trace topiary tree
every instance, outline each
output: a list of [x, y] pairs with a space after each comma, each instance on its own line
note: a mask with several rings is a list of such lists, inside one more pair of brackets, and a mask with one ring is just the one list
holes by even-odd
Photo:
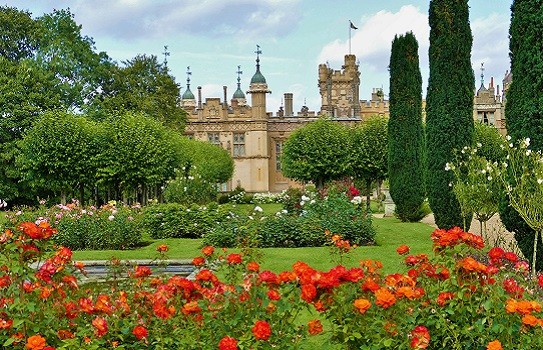
[[423, 156], [422, 96], [422, 79], [419, 66], [418, 43], [412, 32], [408, 32], [404, 35], [396, 36], [393, 40], [389, 67], [390, 73], [390, 117], [388, 123], [388, 173], [390, 188], [390, 194], [396, 206], [395, 213], [398, 218], [403, 221], [419, 221], [422, 215], [421, 208], [425, 198], [424, 183]]
[[351, 130], [352, 146], [351, 174], [357, 182], [361, 180], [365, 184], [366, 192], [366, 206], [369, 211], [370, 207], [370, 201], [371, 185], [374, 181], [378, 183], [378, 188], [387, 175], [388, 165], [388, 134], [387, 132], [388, 118], [377, 116], [372, 116]]
[[[459, 204], [452, 189], [453, 174], [445, 170], [445, 164], [453, 158], [453, 149], [460, 149], [471, 144], [474, 126], [473, 117], [474, 75], [471, 64], [472, 35], [469, 20], [468, 0], [431, 0], [429, 9], [430, 41], [429, 54], [430, 72], [427, 95], [426, 117], [427, 177], [427, 190], [430, 207], [434, 213], [436, 225], [441, 228], [462, 227], [464, 221]], [[470, 223], [472, 218], [467, 218], [465, 222]]]
[[[511, 8], [512, 14], [509, 34], [510, 40], [509, 47], [510, 51], [511, 69], [513, 80], [506, 94], [505, 114], [507, 119], [507, 129], [513, 144], [530, 137], [530, 150], [543, 150], [543, 91], [541, 87], [543, 83], [543, 59], [541, 52], [543, 45], [543, 28], [541, 24], [543, 13], [540, 2], [536, 0], [515, 0]], [[527, 224], [510, 204], [509, 198], [504, 198], [500, 204], [500, 217], [506, 228], [514, 233], [519, 247], [527, 259], [533, 260], [534, 242], [536, 231]], [[543, 259], [537, 259], [536, 270], [543, 270]]]
[[350, 169], [351, 155], [351, 146], [347, 128], [336, 121], [330, 119], [322, 118], [298, 129], [292, 133], [285, 143], [281, 161], [283, 174], [288, 177], [300, 181], [313, 181], [318, 188], [322, 189], [325, 183], [331, 180], [338, 179], [348, 174]]
[[23, 138], [19, 143], [21, 152], [17, 162], [22, 171], [25, 175], [24, 179], [42, 195], [46, 191], [52, 191], [56, 195], [60, 194], [64, 204], [67, 194], [71, 194], [74, 189], [79, 189], [79, 201], [84, 204], [84, 189], [94, 187], [96, 170], [98, 166], [97, 157], [102, 147], [98, 133], [98, 129], [94, 123], [81, 116], [59, 111], [46, 113], [34, 122], [33, 127], [26, 131]]

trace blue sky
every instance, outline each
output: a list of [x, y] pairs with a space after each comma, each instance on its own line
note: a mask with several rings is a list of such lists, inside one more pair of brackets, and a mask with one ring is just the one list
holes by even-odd
[[[92, 0], [0, 0], [5, 5], [28, 10], [35, 16], [50, 12], [55, 8], [70, 8], [84, 34], [94, 38], [98, 51], [106, 51], [114, 60], [121, 62], [140, 54], [154, 54], [161, 58], [166, 44], [170, 53], [168, 64], [178, 83], [185, 86], [187, 65], [191, 67], [191, 90], [196, 94], [196, 86], [202, 86], [202, 97], [223, 97], [223, 85], [227, 85], [229, 100], [236, 89], [237, 66], [241, 65], [242, 90], [247, 91], [250, 79], [255, 71], [255, 52], [257, 43], [261, 48], [261, 70], [272, 92], [268, 97], [268, 110], [275, 113], [281, 104], [284, 92], [294, 93], [294, 110], [299, 112], [305, 100], [310, 110], [320, 110], [320, 98], [318, 88], [318, 64], [328, 62], [331, 68], [339, 70], [349, 49], [349, 19], [359, 28], [351, 32], [351, 51], [360, 62], [361, 80], [360, 99], [370, 99], [372, 88], [381, 87], [388, 93], [388, 69], [391, 43], [395, 34], [413, 31], [419, 42], [419, 51], [425, 91], [428, 78], [428, 0], [335, 0]], [[509, 69], [508, 44], [511, 0], [470, 0], [470, 18], [474, 39], [472, 62], [476, 78], [476, 86], [480, 86], [481, 62], [485, 65], [485, 84], [494, 76], [495, 85], [501, 84], [505, 71]]]

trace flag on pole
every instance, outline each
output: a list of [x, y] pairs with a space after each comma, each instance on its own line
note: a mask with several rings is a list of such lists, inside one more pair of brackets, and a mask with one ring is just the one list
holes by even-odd
[[352, 29], [356, 29], [354, 30], [359, 29], [350, 21], [349, 20], [351, 30]]

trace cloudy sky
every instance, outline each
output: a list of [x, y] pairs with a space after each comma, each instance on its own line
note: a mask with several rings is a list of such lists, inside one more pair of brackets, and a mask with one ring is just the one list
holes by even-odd
[[[419, 41], [419, 51], [425, 91], [428, 78], [428, 0], [227, 0], [35, 0], [0, 0], [5, 5], [29, 10], [35, 17], [59, 8], [70, 8], [83, 32], [94, 39], [98, 51], [104, 51], [119, 63], [138, 54], [153, 54], [163, 59], [164, 46], [168, 45], [168, 64], [178, 83], [185, 87], [187, 65], [191, 70], [191, 90], [196, 94], [196, 86], [202, 86], [203, 97], [223, 97], [222, 85], [228, 86], [228, 99], [236, 89], [237, 65], [242, 66], [242, 89], [247, 92], [250, 79], [255, 72], [256, 44], [262, 49], [261, 70], [272, 92], [268, 99], [268, 111], [278, 111], [284, 92], [294, 93], [294, 110], [299, 112], [305, 100], [310, 110], [320, 110], [320, 98], [318, 88], [318, 64], [328, 62], [331, 68], [340, 69], [349, 50], [349, 19], [359, 28], [351, 31], [351, 51], [360, 62], [361, 80], [360, 99], [370, 99], [372, 88], [381, 87], [388, 93], [388, 66], [390, 55], [390, 48], [394, 35], [412, 31]], [[470, 0], [470, 20], [474, 38], [472, 60], [477, 88], [480, 84], [481, 62], [485, 67], [485, 84], [493, 75], [496, 85], [501, 84], [505, 71], [509, 69], [508, 46], [508, 34], [511, 0]]]

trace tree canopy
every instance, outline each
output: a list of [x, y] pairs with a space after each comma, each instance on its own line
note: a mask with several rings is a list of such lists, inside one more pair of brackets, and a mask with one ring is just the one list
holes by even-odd
[[334, 120], [325, 118], [321, 118], [294, 131], [285, 142], [281, 161], [283, 174], [288, 177], [300, 181], [313, 181], [318, 188], [322, 188], [326, 182], [340, 178], [349, 174], [352, 154], [351, 144], [347, 127]]

